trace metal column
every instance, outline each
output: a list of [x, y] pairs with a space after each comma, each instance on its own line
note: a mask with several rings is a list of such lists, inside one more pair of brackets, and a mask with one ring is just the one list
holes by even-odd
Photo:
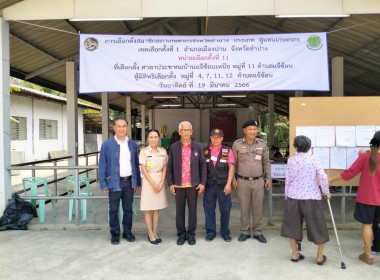
[[9, 83], [10, 77], [10, 65], [9, 42], [9, 24], [0, 17], [0, 41], [0, 54], [1, 58], [0, 74], [1, 75], [0, 82], [1, 86], [0, 97], [0, 160], [1, 164], [0, 170], [0, 213], [2, 214], [11, 196], [11, 173], [5, 168], [11, 165], [10, 140], [10, 93]]

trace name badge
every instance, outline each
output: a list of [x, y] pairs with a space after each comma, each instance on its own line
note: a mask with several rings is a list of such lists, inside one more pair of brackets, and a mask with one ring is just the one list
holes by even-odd
[[206, 162], [210, 162], [210, 159], [206, 159]]
[[228, 149], [222, 149], [222, 153], [228, 153]]
[[153, 167], [155, 165], [154, 161], [147, 161], [147, 166], [149, 167]]
[[224, 159], [220, 159], [221, 164], [222, 163], [226, 163], [228, 161]]
[[217, 161], [217, 157], [213, 156], [211, 156], [211, 160], [213, 161]]
[[260, 155], [256, 155], [255, 158], [255, 160], [261, 160], [262, 156]]

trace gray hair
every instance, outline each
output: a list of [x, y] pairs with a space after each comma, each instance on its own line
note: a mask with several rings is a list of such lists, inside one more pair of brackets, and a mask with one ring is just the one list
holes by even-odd
[[181, 130], [183, 124], [184, 125], [190, 125], [191, 130], [192, 128], [192, 124], [188, 121], [181, 121], [183, 122], [179, 123], [179, 125], [178, 129]]
[[306, 153], [310, 150], [311, 146], [311, 141], [308, 137], [303, 135], [299, 135], [294, 138], [293, 146], [297, 149], [297, 152]]

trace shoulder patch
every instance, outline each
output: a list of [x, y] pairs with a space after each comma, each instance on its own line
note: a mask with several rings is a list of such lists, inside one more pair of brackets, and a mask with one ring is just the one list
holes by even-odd
[[166, 151], [166, 149], [162, 147], [160, 147], [160, 149]]
[[140, 150], [143, 151], [147, 149], [147, 147], [145, 147]]

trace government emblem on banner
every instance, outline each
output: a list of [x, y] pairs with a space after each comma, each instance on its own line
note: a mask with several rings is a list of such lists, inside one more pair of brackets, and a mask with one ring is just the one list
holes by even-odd
[[92, 37], [89, 37], [85, 39], [83, 45], [84, 43], [84, 48], [89, 51], [93, 51], [97, 49], [99, 45], [98, 40], [96, 38]]
[[307, 47], [312, 50], [317, 50], [321, 49], [323, 45], [322, 43], [322, 39], [317, 35], [312, 35], [308, 37], [307, 42]]

